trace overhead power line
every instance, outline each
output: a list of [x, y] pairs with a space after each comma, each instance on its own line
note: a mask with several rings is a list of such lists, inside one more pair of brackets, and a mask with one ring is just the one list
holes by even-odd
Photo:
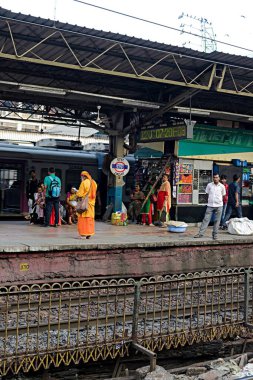
[[[147, 23], [157, 26], [172, 30], [180, 33], [183, 31], [180, 29], [176, 28], [150, 20], [135, 16], [111, 9], [103, 7], [98, 5], [92, 4], [82, 0], [72, 0], [74, 1], [82, 4], [109, 12], [116, 14], [133, 19]], [[242, 50], [247, 51], [253, 53], [253, 50], [251, 49], [226, 42], [218, 40], [215, 40], [217, 43]], [[195, 33], [184, 31], [185, 34], [189, 34], [189, 35], [197, 37], [202, 38], [202, 35]], [[213, 41], [213, 38], [205, 37], [208, 41], [209, 40]]]

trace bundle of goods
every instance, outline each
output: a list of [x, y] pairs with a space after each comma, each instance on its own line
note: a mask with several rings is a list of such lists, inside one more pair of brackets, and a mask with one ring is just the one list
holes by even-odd
[[178, 233], [185, 232], [188, 226], [185, 222], [175, 221], [169, 221], [167, 224], [168, 227], [167, 228], [168, 232], [174, 232]]
[[240, 235], [252, 235], [253, 233], [253, 220], [250, 220], [246, 217], [242, 218], [233, 218], [226, 222], [228, 228], [228, 232], [231, 234]]
[[128, 225], [127, 214], [123, 212], [117, 211], [119, 212], [113, 213], [112, 212], [111, 221], [112, 225], [122, 226], [126, 226]]

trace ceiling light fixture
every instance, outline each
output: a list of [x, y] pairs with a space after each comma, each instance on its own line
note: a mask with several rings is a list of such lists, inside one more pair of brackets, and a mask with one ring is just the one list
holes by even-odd
[[132, 100], [128, 99], [124, 99], [122, 102], [123, 104], [128, 105], [135, 107], [143, 108], [158, 109], [160, 108], [160, 105], [154, 103], [150, 103], [145, 101]]
[[97, 117], [95, 121], [97, 124], [100, 124], [102, 120], [100, 118], [100, 112], [101, 106], [98, 105], [97, 108]]
[[206, 115], [206, 116], [210, 115], [210, 111], [203, 110], [199, 109], [189, 108], [178, 107], [176, 108], [179, 113], [193, 114], [196, 115]]
[[66, 91], [62, 89], [58, 88], [53, 88], [40, 86], [26, 85], [21, 85], [19, 86], [19, 90], [21, 90], [31, 92], [35, 92], [51, 94], [62, 95], [66, 95]]

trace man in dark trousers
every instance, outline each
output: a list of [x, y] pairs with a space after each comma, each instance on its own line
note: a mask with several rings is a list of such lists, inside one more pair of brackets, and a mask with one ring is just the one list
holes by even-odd
[[233, 182], [229, 184], [228, 195], [228, 200], [226, 212], [223, 222], [222, 227], [222, 229], [227, 229], [227, 227], [226, 223], [229, 219], [234, 209], [238, 218], [242, 218], [242, 210], [240, 202], [240, 191], [241, 193], [239, 182], [240, 182], [240, 178], [236, 173], [233, 177]]
[[214, 240], [217, 240], [218, 236], [218, 232], [223, 206], [223, 199], [226, 194], [225, 186], [220, 182], [219, 174], [213, 174], [213, 182], [208, 184], [205, 191], [208, 196], [208, 201], [206, 210], [205, 215], [200, 227], [199, 232], [194, 238], [199, 238], [203, 237], [206, 230], [213, 215], [214, 215], [214, 220], [213, 231], [212, 235]]
[[27, 181], [26, 188], [26, 193], [29, 211], [30, 217], [30, 219], [32, 215], [34, 202], [35, 202], [34, 195], [37, 191], [38, 185], [38, 179], [36, 178], [36, 174], [35, 170], [30, 170], [29, 175], [30, 175], [30, 179]]
[[55, 169], [52, 167], [50, 167], [48, 172], [48, 176], [46, 176], [44, 180], [44, 184], [46, 189], [46, 194], [45, 201], [46, 205], [45, 212], [45, 220], [44, 227], [48, 227], [49, 226], [50, 216], [53, 208], [54, 208], [55, 214], [55, 220], [54, 227], [57, 227], [59, 223], [59, 201], [61, 186], [61, 182], [60, 178], [55, 175]]

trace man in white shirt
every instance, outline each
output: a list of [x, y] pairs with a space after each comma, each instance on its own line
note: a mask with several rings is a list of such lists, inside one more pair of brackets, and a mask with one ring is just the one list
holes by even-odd
[[223, 198], [226, 194], [225, 186], [220, 182], [220, 178], [218, 174], [213, 174], [213, 182], [208, 184], [205, 191], [208, 195], [208, 202], [206, 212], [204, 218], [200, 227], [199, 233], [193, 237], [198, 238], [202, 238], [210, 222], [212, 216], [214, 213], [214, 220], [213, 231], [212, 236], [214, 240], [217, 240], [219, 226], [222, 213], [223, 205]]

